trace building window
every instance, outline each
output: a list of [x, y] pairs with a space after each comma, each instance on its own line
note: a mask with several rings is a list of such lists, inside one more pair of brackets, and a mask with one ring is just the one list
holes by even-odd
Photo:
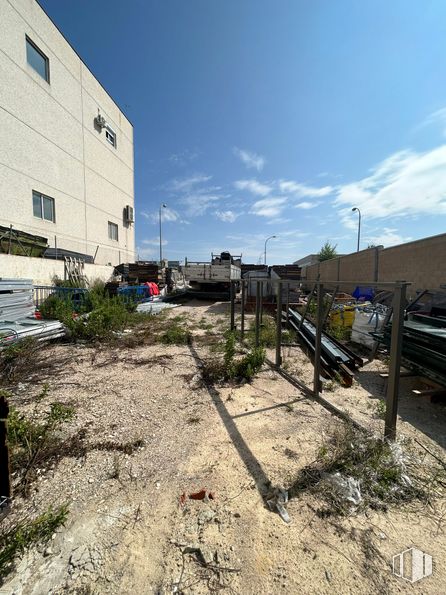
[[35, 217], [49, 221], [55, 222], [55, 200], [52, 198], [37, 192], [33, 190], [33, 213]]
[[108, 222], [108, 238], [114, 241], [118, 241], [118, 225], [114, 223], [110, 222]]
[[49, 60], [47, 56], [26, 36], [26, 45], [27, 61], [30, 66], [45, 80], [49, 83], [50, 82], [49, 71]]
[[105, 131], [105, 135], [107, 140], [112, 146], [116, 148], [116, 133], [108, 126], [106, 126]]

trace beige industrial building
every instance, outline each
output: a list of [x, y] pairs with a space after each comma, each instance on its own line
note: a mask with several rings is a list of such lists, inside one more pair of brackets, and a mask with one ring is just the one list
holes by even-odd
[[0, 225], [47, 238], [50, 247], [95, 257], [95, 263], [114, 265], [135, 260], [133, 126], [35, 0], [0, 0]]

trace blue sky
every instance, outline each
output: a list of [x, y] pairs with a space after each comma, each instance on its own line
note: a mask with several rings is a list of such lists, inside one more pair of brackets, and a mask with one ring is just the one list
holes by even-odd
[[446, 231], [446, 2], [442, 0], [366, 0], [125, 0], [44, 0], [40, 3], [135, 125], [135, 185], [137, 246], [141, 259], [158, 257], [157, 211], [161, 202], [168, 204], [163, 220], [164, 255], [170, 259], [208, 259], [211, 251], [229, 250], [243, 255], [245, 262], [258, 262], [266, 236], [278, 235], [268, 243], [268, 263], [286, 263], [316, 251], [329, 239], [341, 253], [356, 250], [357, 214], [350, 212], [353, 205], [361, 208], [363, 219], [362, 248], [370, 243], [390, 245]]

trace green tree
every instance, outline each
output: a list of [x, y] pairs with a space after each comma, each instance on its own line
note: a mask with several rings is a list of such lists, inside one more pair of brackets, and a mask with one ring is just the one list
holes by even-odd
[[336, 250], [337, 244], [333, 245], [328, 241], [325, 241], [327, 242], [323, 245], [318, 254], [318, 258], [320, 262], [334, 258], [338, 255]]

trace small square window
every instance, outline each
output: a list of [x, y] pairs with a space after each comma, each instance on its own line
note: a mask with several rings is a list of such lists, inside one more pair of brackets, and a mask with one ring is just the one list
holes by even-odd
[[108, 222], [108, 238], [114, 241], [118, 241], [118, 225], [114, 223], [110, 222]]
[[47, 56], [26, 36], [26, 45], [27, 61], [30, 66], [45, 80], [49, 83], [50, 82], [49, 73], [49, 60]]
[[33, 215], [38, 218], [53, 222], [55, 222], [55, 200], [52, 198], [37, 192], [33, 190]]
[[105, 135], [107, 140], [112, 146], [116, 148], [116, 134], [111, 128], [107, 126], [105, 129]]

